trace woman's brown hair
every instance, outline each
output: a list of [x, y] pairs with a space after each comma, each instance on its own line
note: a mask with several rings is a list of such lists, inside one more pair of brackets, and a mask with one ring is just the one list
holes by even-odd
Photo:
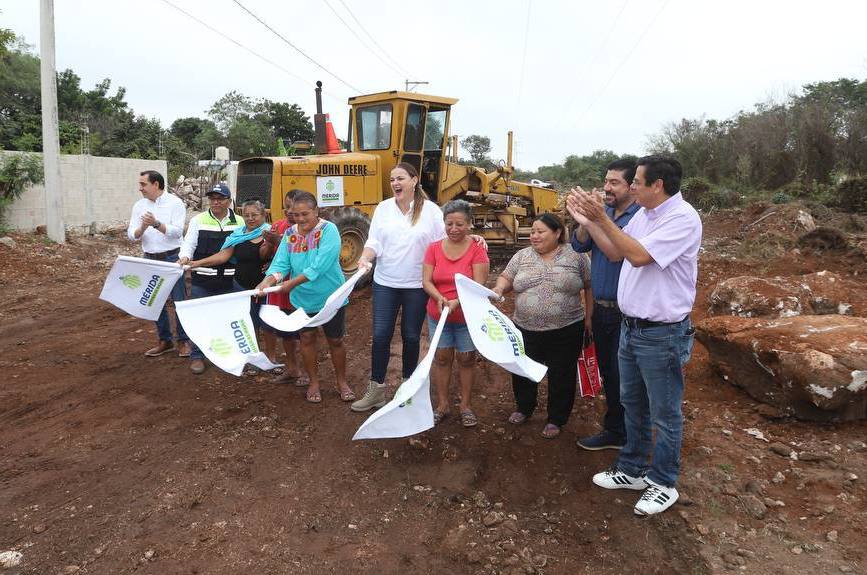
[[413, 211], [411, 221], [412, 225], [416, 224], [423, 210], [424, 201], [428, 199], [427, 195], [421, 187], [419, 175], [417, 170], [412, 164], [405, 162], [401, 162], [394, 167], [402, 169], [412, 178], [417, 178], [417, 183], [415, 187], [413, 201]]

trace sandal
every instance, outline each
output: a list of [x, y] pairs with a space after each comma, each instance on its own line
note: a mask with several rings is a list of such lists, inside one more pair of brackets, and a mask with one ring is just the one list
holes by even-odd
[[471, 410], [467, 410], [461, 412], [460, 416], [462, 425], [465, 427], [473, 427], [478, 424], [478, 420], [475, 414]]
[[552, 439], [557, 437], [561, 433], [561, 429], [556, 424], [548, 423], [543, 429], [541, 433], [542, 437], [548, 439]]
[[270, 373], [276, 376], [282, 375], [285, 371], [283, 367], [275, 367], [270, 370]]
[[306, 401], [312, 403], [321, 403], [322, 399], [321, 394], [319, 391], [312, 392], [308, 390], [306, 397]]
[[294, 381], [293, 380], [293, 385], [297, 387], [307, 387], [310, 383], [309, 379], [307, 375], [300, 375], [296, 377], [293, 377]]
[[519, 425], [527, 421], [528, 417], [522, 412], [516, 411], [511, 414], [508, 419], [508, 422], [514, 425]]
[[243, 375], [248, 376], [255, 376], [259, 374], [261, 370], [260, 371], [257, 367], [249, 366], [244, 369], [243, 374]]
[[276, 384], [289, 384], [291, 383], [297, 385], [297, 380], [300, 379], [296, 376], [293, 376], [288, 373], [284, 371], [283, 373], [271, 379], [271, 383]]
[[351, 402], [357, 399], [355, 393], [350, 389], [343, 391], [339, 391], [340, 399], [345, 402]]
[[448, 412], [446, 411], [434, 411], [434, 426], [438, 425], [448, 417]]

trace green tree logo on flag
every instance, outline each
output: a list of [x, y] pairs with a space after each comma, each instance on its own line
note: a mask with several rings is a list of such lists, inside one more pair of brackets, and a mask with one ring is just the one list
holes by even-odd
[[212, 351], [221, 357], [225, 357], [229, 356], [232, 352], [232, 346], [225, 339], [218, 337], [211, 339], [209, 347]]
[[504, 341], [505, 337], [505, 332], [502, 326], [491, 317], [486, 317], [485, 322], [481, 329], [485, 332], [492, 341], [497, 342]]
[[335, 184], [332, 180], [328, 180], [325, 186], [327, 192], [333, 192], [335, 188]]
[[141, 278], [136, 275], [130, 274], [128, 275], [124, 275], [119, 278], [125, 287], [134, 290], [140, 288], [142, 284]]

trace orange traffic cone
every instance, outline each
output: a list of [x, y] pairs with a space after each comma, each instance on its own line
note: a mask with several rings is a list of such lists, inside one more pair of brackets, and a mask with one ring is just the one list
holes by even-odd
[[327, 154], [338, 154], [343, 152], [336, 137], [332, 123], [328, 114], [326, 114], [326, 142]]

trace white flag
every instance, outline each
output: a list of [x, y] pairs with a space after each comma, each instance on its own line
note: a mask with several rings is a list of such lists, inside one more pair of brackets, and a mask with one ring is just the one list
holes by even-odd
[[113, 304], [133, 316], [149, 320], [157, 320], [175, 284], [183, 275], [183, 268], [176, 263], [125, 256], [118, 256], [107, 277], [99, 298]]
[[489, 297], [499, 297], [496, 293], [461, 274], [455, 274], [455, 281], [462, 310], [473, 343], [480, 354], [490, 361], [499, 365], [511, 373], [539, 382], [546, 375], [547, 367], [526, 356], [521, 332], [508, 317], [491, 304]]
[[259, 350], [255, 330], [250, 314], [250, 296], [256, 294], [255, 290], [244, 291], [176, 302], [176, 312], [186, 333], [212, 363], [221, 369], [236, 376], [240, 376], [246, 364], [250, 363], [264, 370], [269, 370], [282, 365], [272, 363], [265, 354]]
[[430, 397], [430, 381], [429, 376], [435, 352], [448, 315], [448, 310], [444, 309], [430, 343], [428, 352], [409, 378], [397, 390], [393, 399], [365, 421], [353, 436], [353, 440], [405, 437], [425, 431], [434, 426], [433, 410]]
[[275, 328], [285, 332], [294, 332], [306, 327], [315, 327], [325, 324], [334, 317], [342, 306], [354, 287], [366, 270], [360, 269], [328, 297], [322, 309], [311, 319], [302, 308], [298, 308], [288, 316], [280, 310], [279, 306], [269, 305], [262, 305], [259, 314], [263, 321]]

